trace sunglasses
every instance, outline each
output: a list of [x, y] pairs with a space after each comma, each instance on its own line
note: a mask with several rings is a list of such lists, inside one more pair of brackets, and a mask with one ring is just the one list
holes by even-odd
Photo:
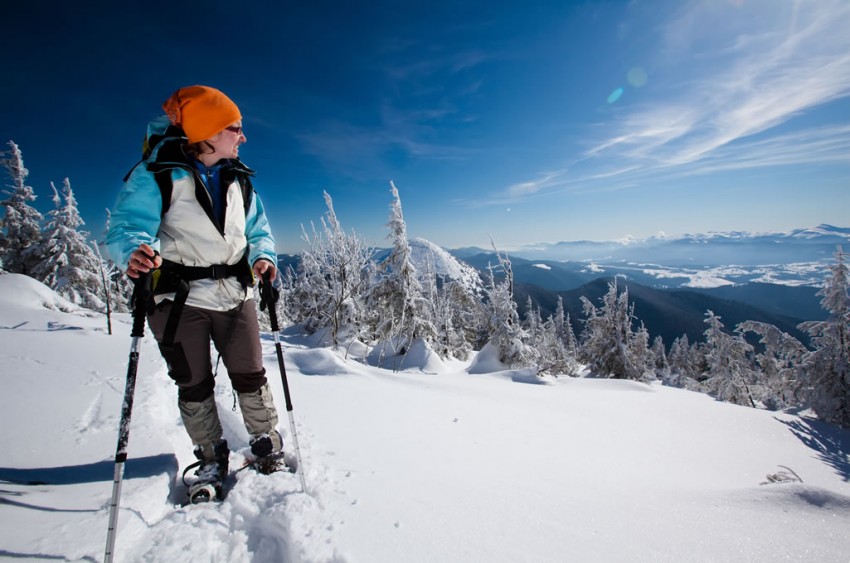
[[242, 126], [241, 125], [237, 126], [230, 126], [223, 128], [236, 134], [237, 135], [241, 135], [243, 130]]

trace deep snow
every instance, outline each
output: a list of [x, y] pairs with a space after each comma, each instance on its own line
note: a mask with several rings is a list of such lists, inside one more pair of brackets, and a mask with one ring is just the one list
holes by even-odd
[[[502, 371], [486, 351], [470, 362], [432, 362], [425, 353], [405, 360], [406, 372], [393, 373], [309, 344], [304, 336], [290, 330], [282, 336], [308, 492], [302, 492], [297, 475], [241, 473], [223, 504], [180, 508], [182, 468], [193, 461], [191, 446], [180, 424], [175, 391], [148, 331], [143, 341], [116, 545], [116, 561], [348, 562], [585, 561], [673, 562], [742, 561], [847, 561], [850, 556], [850, 433], [805, 416], [756, 410], [714, 401], [708, 396], [662, 386], [610, 380], [558, 378], [540, 383], [526, 371]], [[0, 452], [0, 558], [12, 560], [101, 561], [105, 543], [116, 439], [130, 343], [128, 315], [118, 316], [110, 337], [103, 316], [79, 310], [33, 280], [16, 274], [0, 276]], [[230, 447], [243, 451], [248, 441], [223, 366], [218, 376], [217, 397]], [[271, 335], [264, 335], [266, 365], [281, 414], [280, 431], [290, 436]], [[236, 450], [230, 463], [237, 466], [242, 455]], [[787, 482], [768, 483], [771, 474]]]

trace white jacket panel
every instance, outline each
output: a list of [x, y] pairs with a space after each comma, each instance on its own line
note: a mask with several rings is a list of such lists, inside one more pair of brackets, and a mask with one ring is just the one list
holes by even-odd
[[[178, 172], [174, 174], [172, 197], [168, 212], [163, 216], [158, 235], [160, 239], [160, 253], [164, 259], [190, 266], [210, 266], [218, 264], [236, 264], [244, 256], [247, 246], [245, 212], [240, 185], [235, 181], [227, 187], [224, 235], [222, 235], [196, 199], [194, 178], [184, 172]], [[204, 279], [190, 282], [190, 290], [186, 305], [215, 310], [231, 310], [251, 296], [234, 276], [223, 280]], [[164, 294], [156, 300], [173, 299], [174, 294]], [[199, 197], [209, 197], [201, 187]]]

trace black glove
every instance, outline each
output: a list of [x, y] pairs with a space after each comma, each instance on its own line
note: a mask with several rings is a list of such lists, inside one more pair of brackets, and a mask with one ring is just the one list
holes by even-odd
[[259, 284], [260, 294], [260, 310], [265, 311], [266, 307], [274, 307], [278, 300], [280, 294], [278, 289], [273, 286], [270, 280], [270, 274], [266, 272]]

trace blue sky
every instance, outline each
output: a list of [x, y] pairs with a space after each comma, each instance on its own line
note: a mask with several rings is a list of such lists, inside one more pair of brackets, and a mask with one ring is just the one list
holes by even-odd
[[445, 247], [488, 246], [491, 236], [501, 248], [537, 242], [614, 239], [728, 230], [785, 230], [825, 223], [847, 226], [850, 197], [850, 3], [845, 0], [756, 0], [553, 2], [534, 1], [330, 2], [165, 2], [46, 2], [37, 0], [4, 6], [0, 37], [4, 59], [0, 97], [0, 140], [19, 144], [42, 212], [52, 206], [49, 183], [69, 177], [88, 229], [100, 236], [106, 209], [113, 204], [124, 174], [138, 159], [145, 126], [173, 90], [197, 82], [221, 88], [241, 107], [248, 141], [240, 154], [257, 171], [256, 186], [267, 207], [281, 253], [301, 249], [301, 226], [317, 223], [326, 210], [321, 192], [329, 191], [342, 224], [374, 245], [385, 244], [391, 180], [398, 186], [410, 236], [421, 236]]

